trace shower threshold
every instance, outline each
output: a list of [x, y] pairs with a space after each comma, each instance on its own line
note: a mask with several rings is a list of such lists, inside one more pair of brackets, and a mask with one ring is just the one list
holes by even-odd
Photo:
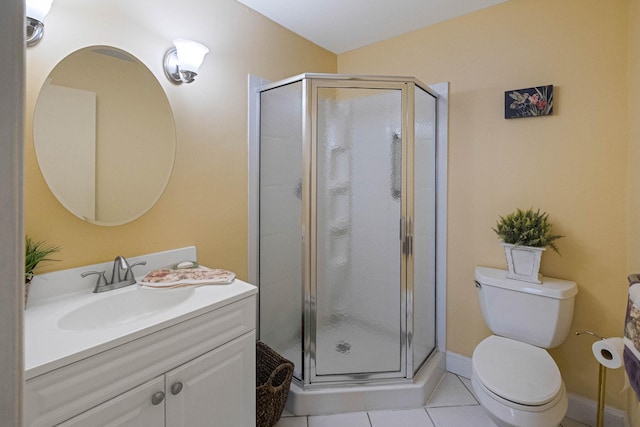
[[392, 383], [383, 383], [367, 385], [324, 387], [311, 390], [305, 390], [297, 382], [292, 382], [286, 406], [287, 410], [297, 416], [308, 416], [390, 409], [411, 409], [425, 406], [427, 401], [445, 373], [445, 354], [435, 350], [411, 381]]

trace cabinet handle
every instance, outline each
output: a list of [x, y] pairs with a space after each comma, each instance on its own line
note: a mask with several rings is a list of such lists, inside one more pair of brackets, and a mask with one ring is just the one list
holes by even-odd
[[159, 405], [164, 400], [165, 394], [165, 393], [160, 391], [153, 394], [152, 397], [151, 401], [153, 405]]
[[182, 391], [183, 387], [183, 383], [181, 382], [177, 382], [171, 385], [171, 392], [173, 395], [177, 395], [178, 394]]

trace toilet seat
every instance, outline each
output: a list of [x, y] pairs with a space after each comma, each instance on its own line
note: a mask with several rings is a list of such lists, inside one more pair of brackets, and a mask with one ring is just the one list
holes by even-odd
[[519, 406], [528, 407], [532, 411], [536, 407], [546, 407], [558, 400], [563, 390], [563, 384], [559, 370], [551, 356], [543, 349], [511, 339], [497, 336], [490, 336], [477, 345], [472, 358], [473, 371], [481, 386], [488, 392], [498, 398]]
[[496, 403], [508, 409], [512, 414], [514, 410], [517, 412], [535, 413], [544, 412], [556, 407], [561, 400], [566, 399], [566, 390], [563, 382], [560, 393], [547, 403], [535, 406], [520, 404], [504, 398], [492, 392], [484, 386], [474, 373], [472, 376], [472, 381], [474, 389], [482, 404], [488, 403], [480, 397], [478, 393], [482, 393]]

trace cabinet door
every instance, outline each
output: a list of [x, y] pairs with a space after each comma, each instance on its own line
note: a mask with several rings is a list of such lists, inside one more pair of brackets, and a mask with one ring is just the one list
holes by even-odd
[[165, 401], [160, 399], [160, 395], [156, 395], [152, 403], [152, 399], [156, 393], [164, 393], [164, 377], [161, 376], [93, 408], [57, 426], [60, 427], [163, 427], [165, 423]]
[[250, 332], [165, 374], [166, 400], [166, 427], [252, 427], [256, 425], [255, 410], [255, 332]]

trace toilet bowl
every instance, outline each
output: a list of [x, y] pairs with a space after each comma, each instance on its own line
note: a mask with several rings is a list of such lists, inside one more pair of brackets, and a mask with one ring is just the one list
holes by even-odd
[[557, 427], [564, 417], [568, 404], [567, 394], [559, 370], [550, 355], [543, 349], [511, 339], [493, 335], [483, 340], [474, 351], [472, 359], [472, 385], [477, 398], [492, 420], [500, 427]]

